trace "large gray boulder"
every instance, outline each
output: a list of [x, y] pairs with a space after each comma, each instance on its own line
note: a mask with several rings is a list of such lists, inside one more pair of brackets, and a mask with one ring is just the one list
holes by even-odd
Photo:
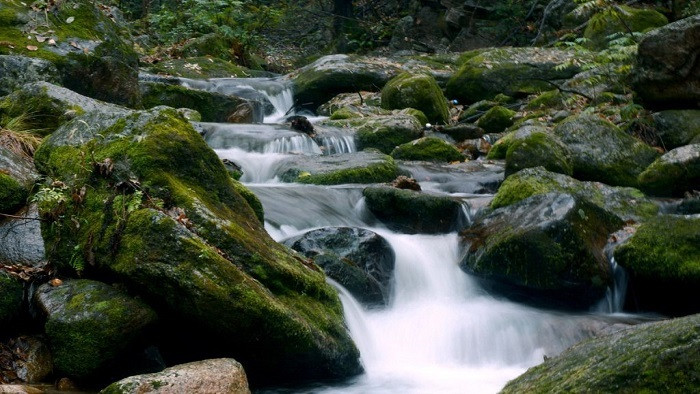
[[639, 44], [636, 65], [633, 72], [635, 93], [648, 105], [665, 108], [700, 108], [700, 15], [693, 15], [647, 33]]
[[53, 83], [59, 83], [60, 79], [59, 73], [55, 66], [50, 62], [43, 59], [12, 55], [0, 55], [0, 97], [6, 95], [28, 83], [42, 81]]

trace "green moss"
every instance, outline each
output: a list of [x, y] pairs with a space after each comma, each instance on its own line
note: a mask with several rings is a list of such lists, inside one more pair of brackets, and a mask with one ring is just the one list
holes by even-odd
[[384, 121], [380, 120], [376, 121], [370, 119], [362, 123], [357, 132], [357, 139], [359, 147], [363, 149], [370, 148], [374, 148], [379, 150], [383, 153], [389, 154], [395, 147], [413, 140], [422, 136], [422, 130], [421, 126], [413, 116], [408, 119], [403, 119], [396, 122], [389, 118]]
[[264, 224], [264, 212], [263, 205], [255, 194], [241, 183], [236, 180], [233, 184], [236, 191], [239, 194], [245, 199], [253, 210], [260, 223]]
[[7, 334], [14, 319], [18, 317], [21, 311], [24, 292], [22, 283], [8, 274], [0, 270], [0, 334]]
[[354, 111], [346, 107], [344, 107], [336, 110], [331, 114], [330, 119], [333, 120], [339, 120], [356, 118], [362, 116], [356, 111]]
[[414, 108], [423, 112], [430, 122], [435, 123], [447, 123], [449, 120], [449, 110], [446, 99], [436, 81], [432, 76], [425, 74], [417, 74], [403, 73], [394, 78], [387, 83], [382, 90], [382, 95], [381, 102], [382, 108], [389, 109], [395, 109]]
[[358, 167], [339, 170], [326, 173], [314, 174], [303, 173], [298, 175], [295, 181], [301, 183], [323, 185], [332, 185], [358, 183], [363, 184], [389, 182], [398, 176], [398, 167], [391, 157], [385, 156], [381, 162], [362, 167]]
[[28, 192], [25, 187], [16, 180], [9, 176], [0, 172], [0, 212], [7, 213], [11, 213], [25, 204], [28, 196]]
[[563, 107], [563, 95], [557, 90], [551, 90], [542, 93], [536, 97], [528, 103], [526, 108], [530, 110], [543, 109], [541, 108], [551, 109], [555, 109]]
[[495, 106], [487, 111], [484, 115], [479, 118], [477, 125], [483, 129], [488, 133], [497, 133], [502, 132], [509, 126], [513, 125], [513, 118], [516, 112], [501, 106]]
[[237, 107], [246, 102], [241, 99], [221, 94], [191, 89], [181, 86], [162, 83], [150, 82], [142, 90], [142, 100], [145, 108], [152, 108], [161, 105], [170, 106], [176, 108], [184, 107], [196, 110], [201, 114], [202, 121], [209, 122], [227, 122], [230, 115], [235, 111]]
[[401, 109], [400, 113], [409, 115], [415, 117], [418, 122], [422, 125], [426, 125], [429, 121], [426, 115], [421, 111], [417, 109], [411, 108], [407, 108], [402, 110]]
[[466, 159], [455, 147], [443, 140], [435, 137], [426, 137], [398, 146], [392, 151], [391, 155], [394, 159], [411, 160], [419, 160], [445, 162], [460, 162]]
[[700, 182], [700, 144], [694, 144], [677, 148], [667, 153], [655, 161], [639, 175], [639, 183], [641, 188], [649, 193], [660, 196], [674, 196], [681, 197], [685, 193], [697, 189], [697, 186]]
[[616, 33], [643, 32], [653, 28], [660, 27], [667, 24], [668, 20], [663, 14], [651, 9], [640, 9], [627, 6], [619, 6], [619, 11], [615, 10], [615, 14], [603, 12], [595, 14], [589, 21], [583, 36], [589, 40], [587, 45], [597, 49], [604, 49], [607, 44], [607, 37]]
[[508, 149], [510, 145], [513, 142], [516, 131], [513, 131], [508, 133], [494, 143], [488, 153], [487, 158], [493, 160], [505, 159], [507, 154]]
[[522, 169], [527, 168], [542, 166], [550, 171], [569, 175], [573, 175], [573, 169], [569, 157], [570, 154], [567, 148], [555, 137], [548, 133], [536, 131], [531, 133], [526, 138], [515, 138], [513, 142], [508, 147], [506, 155], [506, 177]]

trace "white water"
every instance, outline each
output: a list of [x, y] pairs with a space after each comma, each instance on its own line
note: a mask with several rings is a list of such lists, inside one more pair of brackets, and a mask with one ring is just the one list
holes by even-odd
[[[270, 125], [257, 129], [240, 125], [218, 140], [208, 136], [208, 141], [221, 157], [230, 159], [242, 166], [244, 174], [242, 179], [260, 198], [265, 209], [266, 228], [277, 241], [315, 228], [330, 226], [357, 226], [371, 229], [386, 238], [396, 253], [393, 292], [390, 303], [384, 310], [365, 310], [350, 294], [337, 284], [349, 331], [360, 351], [365, 374], [344, 384], [299, 390], [299, 392], [356, 393], [496, 393], [511, 379], [543, 361], [544, 355], [553, 356], [575, 343], [590, 336], [609, 324], [603, 315], [561, 313], [539, 310], [493, 297], [480, 288], [476, 282], [458, 267], [463, 251], [456, 234], [436, 235], [409, 235], [392, 232], [380, 227], [365, 207], [358, 186], [329, 187], [274, 183], [276, 170], [291, 152], [309, 155], [339, 151], [355, 152], [354, 143], [342, 136], [314, 148], [307, 144], [317, 142], [276, 129], [270, 138]], [[601, 307], [602, 311], [614, 311], [618, 302], [612, 294], [609, 308]], [[470, 173], [462, 180], [445, 177], [444, 183], [469, 182]], [[469, 219], [474, 214], [465, 203], [463, 215]], [[437, 180], [438, 173], [426, 171], [427, 176]], [[440, 180], [433, 189], [441, 191]]]

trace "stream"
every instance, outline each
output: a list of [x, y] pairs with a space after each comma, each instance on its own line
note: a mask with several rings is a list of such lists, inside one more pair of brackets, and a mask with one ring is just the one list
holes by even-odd
[[[476, 281], [457, 266], [464, 253], [456, 233], [443, 235], [403, 234], [386, 229], [364, 206], [362, 190], [366, 185], [319, 186], [283, 183], [276, 179], [285, 160], [293, 155], [319, 156], [331, 153], [351, 155], [357, 151], [352, 136], [340, 133], [315, 140], [280, 123], [293, 104], [291, 90], [272, 79], [219, 79], [207, 81], [185, 81], [181, 83], [194, 88], [230, 93], [247, 89], [268, 99], [274, 109], [266, 112], [264, 125], [200, 123], [195, 124], [218, 155], [241, 166], [243, 171], [241, 181], [259, 197], [265, 209], [265, 228], [277, 242], [319, 227], [348, 226], [365, 228], [380, 234], [390, 243], [396, 255], [393, 288], [388, 306], [381, 309], [365, 309], [343, 288], [329, 280], [339, 291], [349, 332], [360, 350], [365, 373], [349, 381], [334, 385], [318, 385], [302, 388], [278, 388], [268, 392], [381, 393], [496, 393], [511, 379], [579, 341], [592, 336], [615, 324], [631, 321], [636, 317], [620, 314], [624, 290], [623, 273], [617, 273], [619, 285], [590, 313], [579, 313], [543, 310], [508, 301], [486, 292]], [[464, 220], [467, 224], [476, 211], [489, 203], [492, 196], [470, 186], [478, 178], [494, 177], [493, 167], [484, 172], [445, 173], [442, 169], [416, 163], [401, 163], [402, 168], [417, 178], [425, 190], [461, 198], [465, 203]]]

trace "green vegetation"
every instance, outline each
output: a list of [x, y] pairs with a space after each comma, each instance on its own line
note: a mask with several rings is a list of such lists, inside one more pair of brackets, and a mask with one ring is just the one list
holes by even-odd
[[429, 121], [436, 124], [441, 124], [448, 123], [449, 119], [449, 111], [446, 99], [436, 81], [432, 76], [424, 74], [417, 74], [403, 73], [394, 78], [387, 83], [382, 90], [381, 104], [384, 109], [396, 109], [413, 108], [422, 111]]
[[419, 160], [441, 162], [461, 162], [466, 159], [464, 155], [451, 144], [437, 137], [424, 137], [408, 143], [400, 145], [391, 152], [391, 156], [395, 159], [406, 160]]

